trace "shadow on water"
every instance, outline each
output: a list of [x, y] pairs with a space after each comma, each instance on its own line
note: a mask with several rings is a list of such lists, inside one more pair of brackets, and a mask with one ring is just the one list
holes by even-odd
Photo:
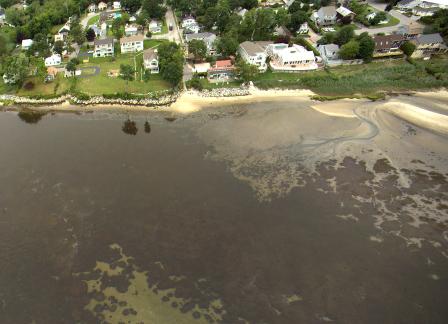
[[151, 127], [148, 121], [146, 121], [144, 125], [144, 129], [145, 133], [150, 133], [151, 131]]
[[23, 109], [18, 113], [18, 117], [23, 121], [26, 123], [31, 124], [37, 124], [46, 114], [46, 112], [35, 111], [33, 110], [27, 109]]
[[[138, 131], [138, 129], [135, 121], [133, 121], [128, 118], [123, 124], [122, 129], [123, 132], [129, 135], [136, 135]], [[146, 129], [145, 130], [146, 132]]]

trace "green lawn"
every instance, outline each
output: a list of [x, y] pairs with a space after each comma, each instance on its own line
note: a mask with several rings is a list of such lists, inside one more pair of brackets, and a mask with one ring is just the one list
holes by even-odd
[[154, 33], [154, 35], [160, 35], [168, 33], [168, 28], [165, 18], [162, 23], [162, 25], [161, 32], [159, 33]]
[[389, 19], [388, 23], [385, 24], [381, 24], [369, 26], [369, 28], [373, 29], [378, 28], [380, 28], [394, 26], [400, 23], [400, 20], [388, 14], [387, 15], [388, 19]]
[[22, 96], [51, 95], [57, 95], [61, 94], [66, 91], [70, 88], [71, 80], [64, 77], [62, 73], [59, 73], [54, 81], [49, 83], [44, 83], [42, 78], [34, 77], [28, 78], [26, 82], [31, 81], [35, 84], [34, 88], [30, 90], [26, 90], [22, 88], [16, 93]]
[[158, 46], [163, 43], [168, 42], [168, 40], [162, 39], [145, 39], [144, 42], [144, 49], [153, 48]]
[[87, 25], [90, 26], [98, 22], [100, 17], [100, 15], [96, 15], [92, 17], [91, 17], [88, 21]]
[[275, 87], [286, 88], [309, 89], [322, 96], [365, 96], [373, 98], [380, 98], [382, 93], [392, 91], [402, 91], [446, 87], [448, 83], [448, 64], [448, 60], [439, 59], [441, 60], [419, 61], [414, 65], [403, 60], [399, 60], [387, 62], [375, 62], [368, 64], [335, 67], [324, 70], [305, 72], [292, 74], [282, 73], [275, 73], [269, 72], [259, 75], [254, 81], [255, 86], [266, 89]]
[[[141, 69], [142, 55], [141, 53], [136, 56], [135, 64], [133, 54], [118, 55], [113, 61], [111, 58], [97, 58], [91, 59], [89, 63], [81, 64], [80, 67], [86, 67], [99, 66], [101, 70], [99, 75], [87, 78], [79, 78], [77, 84], [77, 89], [81, 92], [92, 95], [110, 94], [120, 92], [127, 92], [137, 94], [146, 94], [150, 92], [171, 89], [171, 87], [169, 83], [163, 80], [159, 74], [153, 74], [148, 82], [141, 82]], [[137, 68], [137, 76], [136, 80], [127, 82], [120, 78], [108, 77], [106, 73], [110, 70], [119, 70], [121, 64], [127, 64], [133, 66], [136, 64]]]

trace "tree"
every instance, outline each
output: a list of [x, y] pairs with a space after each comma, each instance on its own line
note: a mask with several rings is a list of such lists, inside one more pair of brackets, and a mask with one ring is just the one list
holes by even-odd
[[128, 82], [125, 82], [128, 84], [129, 81], [132, 81], [134, 78], [134, 69], [131, 65], [125, 64], [121, 64], [120, 67], [120, 77]]
[[400, 48], [406, 55], [406, 56], [410, 57], [412, 55], [416, 48], [416, 45], [413, 43], [409, 41], [407, 41], [403, 43]]
[[367, 62], [371, 60], [374, 50], [375, 46], [375, 42], [373, 40], [368, 34], [369, 33], [365, 32], [360, 35], [359, 35], [357, 39], [359, 44], [359, 51], [358, 56], [362, 59]]
[[299, 10], [297, 11], [295, 11], [291, 16], [291, 20], [289, 26], [291, 30], [296, 31], [297, 31], [304, 22], [307, 22], [308, 18], [308, 14], [306, 12]]
[[67, 71], [71, 72], [73, 76], [75, 76], [76, 66], [75, 62], [71, 61], [69, 61], [66, 65], [66, 67], [65, 67]]
[[29, 60], [24, 54], [20, 54], [20, 55], [7, 58], [4, 66], [5, 66], [4, 74], [9, 81], [10, 79], [12, 83], [16, 84], [21, 87], [29, 73]]
[[178, 86], [182, 79], [183, 75], [183, 64], [184, 60], [183, 53], [179, 45], [173, 42], [168, 42], [161, 44], [158, 48], [159, 61], [160, 69], [160, 73], [164, 79], [171, 83], [174, 86]]
[[342, 59], [344, 59], [348, 60], [356, 58], [359, 52], [359, 43], [356, 41], [355, 40], [351, 40], [340, 48], [339, 55]]
[[255, 65], [250, 64], [241, 59], [237, 61], [235, 66], [236, 68], [236, 75], [246, 83], [253, 80], [257, 75], [259, 71], [258, 72], [258, 67]]
[[64, 49], [64, 42], [62, 41], [56, 41], [53, 46], [53, 51], [61, 55]]
[[331, 44], [335, 42], [336, 38], [336, 32], [328, 32], [324, 34], [317, 42], [319, 45], [324, 44]]
[[87, 41], [91, 42], [94, 41], [94, 40], [96, 36], [95, 31], [91, 28], [89, 28], [86, 32], [86, 37]]
[[244, 39], [255, 40], [263, 40], [268, 39], [271, 37], [275, 27], [276, 26], [275, 13], [271, 8], [260, 8], [256, 9], [253, 9], [246, 13], [240, 25], [239, 33]]
[[343, 26], [337, 33], [335, 39], [335, 43], [341, 46], [347, 43], [355, 36], [354, 29], [352, 26]]
[[72, 40], [78, 44], [78, 45], [82, 45], [85, 42], [86, 38], [85, 34], [81, 25], [80, 24], [78, 19], [76, 19], [71, 22], [71, 23], [69, 35], [74, 39]]
[[239, 44], [238, 40], [233, 34], [229, 33], [223, 35], [217, 40], [216, 45], [218, 52], [223, 56], [227, 56], [236, 54]]
[[132, 14], [136, 12], [141, 6], [142, 5], [142, 1], [140, 0], [121, 0], [122, 7], [128, 11]]
[[2, 34], [0, 34], [0, 57], [7, 54], [8, 51], [7, 46], [7, 41], [6, 37]]
[[369, 20], [370, 24], [373, 25], [377, 25], [381, 22], [387, 20], [387, 16], [385, 12], [377, 12], [373, 18]]
[[275, 18], [277, 27], [278, 26], [287, 26], [290, 24], [291, 20], [291, 16], [286, 9], [282, 8], [279, 8], [276, 13]]
[[119, 39], [123, 36], [124, 32], [122, 26], [123, 28], [124, 24], [123, 20], [120, 17], [115, 19], [114, 20], [112, 24], [112, 31], [114, 35], [117, 39]]
[[158, 0], [143, 0], [142, 5], [142, 11], [146, 12], [146, 13], [150, 18], [161, 19], [164, 17], [166, 10], [167, 9], [162, 6], [163, 2], [164, 1]]
[[202, 60], [206, 57], [207, 53], [207, 48], [205, 42], [201, 40], [195, 39], [194, 39], [188, 43], [188, 49], [189, 53], [194, 55], [194, 59], [197, 60]]

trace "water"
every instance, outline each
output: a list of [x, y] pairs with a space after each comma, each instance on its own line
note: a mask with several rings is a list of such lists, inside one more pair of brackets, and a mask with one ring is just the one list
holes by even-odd
[[[48, 114], [40, 118], [19, 118], [15, 112], [0, 112], [0, 323], [326, 323], [447, 323], [448, 278], [447, 173], [443, 168], [448, 155], [445, 136], [426, 131], [385, 114], [379, 120], [345, 119], [325, 116], [299, 103], [286, 102], [281, 104], [264, 103], [216, 108], [185, 116], [159, 112], [127, 114]], [[398, 167], [399, 161], [381, 145], [381, 131], [393, 122], [404, 129], [400, 141], [408, 155], [416, 157], [415, 168]], [[428, 138], [433, 154], [424, 155]]]

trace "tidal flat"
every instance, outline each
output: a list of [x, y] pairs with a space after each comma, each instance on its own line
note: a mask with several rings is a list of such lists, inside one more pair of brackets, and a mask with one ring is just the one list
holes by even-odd
[[320, 103], [304, 97], [266, 98], [262, 100], [214, 101], [202, 107], [156, 111], [68, 113], [53, 112], [28, 114], [8, 111], [0, 114], [0, 322], [9, 324], [34, 323], [288, 323], [446, 323], [448, 319], [448, 102], [446, 94], [393, 97], [385, 101], [345, 100]]

